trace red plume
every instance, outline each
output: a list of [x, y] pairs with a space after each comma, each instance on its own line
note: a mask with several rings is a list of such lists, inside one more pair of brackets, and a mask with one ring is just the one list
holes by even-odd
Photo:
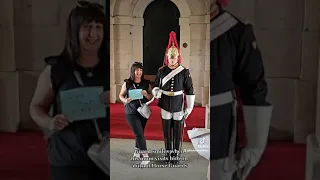
[[[169, 37], [169, 41], [168, 46], [166, 52], [168, 52], [168, 50], [172, 45], [173, 42], [178, 50], [179, 54], [178, 59], [178, 63], [181, 64], [182, 60], [181, 61], [180, 49], [178, 43], [177, 44], [176, 33], [173, 31], [171, 31]], [[168, 58], [166, 54], [165, 59], [165, 64], [168, 65]]]

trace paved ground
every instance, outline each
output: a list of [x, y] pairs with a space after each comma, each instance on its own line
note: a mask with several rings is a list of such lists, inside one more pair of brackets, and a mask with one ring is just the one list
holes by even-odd
[[[182, 157], [186, 161], [181, 161], [181, 164], [186, 167], [179, 167], [173, 168], [163, 167], [159, 168], [159, 166], [163, 166], [165, 164], [161, 161], [152, 161], [149, 165], [154, 167], [148, 168], [141, 168], [137, 167], [141, 161], [133, 161], [130, 159], [133, 155], [134, 145], [135, 141], [126, 139], [111, 139], [110, 149], [111, 151], [111, 180], [206, 180], [206, 176], [208, 164], [208, 160], [205, 159], [195, 152], [193, 147], [191, 143], [184, 143], [182, 149], [189, 152], [184, 153]], [[164, 147], [163, 141], [147, 141], [148, 148], [155, 150], [159, 150]], [[157, 156], [154, 152], [150, 157], [155, 157]]]

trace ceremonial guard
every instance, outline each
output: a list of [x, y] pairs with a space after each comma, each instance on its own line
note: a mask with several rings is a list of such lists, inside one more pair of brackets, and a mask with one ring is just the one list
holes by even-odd
[[[253, 167], [255, 167], [260, 160], [266, 146], [272, 110], [272, 105], [266, 101], [267, 91], [267, 84], [265, 78], [264, 66], [260, 51], [254, 34], [252, 25], [244, 21], [221, 8], [221, 1], [214, 0], [210, 6], [211, 14], [210, 69], [210, 118], [211, 124], [210, 128], [211, 138], [210, 146], [211, 151], [210, 158], [211, 179], [218, 180], [229, 180], [234, 179], [245, 180]], [[246, 145], [240, 149], [237, 142], [238, 136], [237, 131], [236, 107], [237, 105], [235, 89], [241, 97], [246, 134]]]
[[[166, 153], [166, 163], [178, 164], [180, 162], [177, 158], [181, 149], [183, 138], [183, 130], [185, 125], [185, 121], [192, 111], [193, 110], [195, 98], [193, 85], [191, 76], [189, 70], [182, 66], [181, 63], [182, 61], [180, 51], [177, 41], [175, 32], [171, 32], [168, 45], [165, 56], [165, 65], [159, 68], [152, 93], [155, 98], [159, 99], [158, 105], [161, 109], [162, 122], [163, 126], [164, 138]], [[187, 104], [186, 108], [184, 108], [185, 100]], [[183, 96], [186, 95], [186, 98]]]

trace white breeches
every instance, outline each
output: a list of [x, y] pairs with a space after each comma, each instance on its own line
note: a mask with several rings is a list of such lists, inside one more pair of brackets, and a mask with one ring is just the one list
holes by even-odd
[[178, 121], [183, 119], [184, 113], [183, 111], [171, 113], [165, 110], [161, 109], [161, 113], [162, 119], [166, 119], [168, 120], [172, 119], [174, 120], [178, 120]]

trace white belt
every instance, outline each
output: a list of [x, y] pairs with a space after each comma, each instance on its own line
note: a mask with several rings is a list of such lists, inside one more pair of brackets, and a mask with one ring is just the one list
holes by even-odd
[[162, 94], [164, 94], [168, 96], [176, 96], [184, 94], [183, 93], [183, 91], [181, 90], [179, 91], [174, 92], [172, 91], [162, 91]]
[[220, 106], [226, 104], [232, 103], [235, 99], [233, 91], [228, 91], [226, 92], [212, 96], [210, 96], [210, 107], [215, 107]]

